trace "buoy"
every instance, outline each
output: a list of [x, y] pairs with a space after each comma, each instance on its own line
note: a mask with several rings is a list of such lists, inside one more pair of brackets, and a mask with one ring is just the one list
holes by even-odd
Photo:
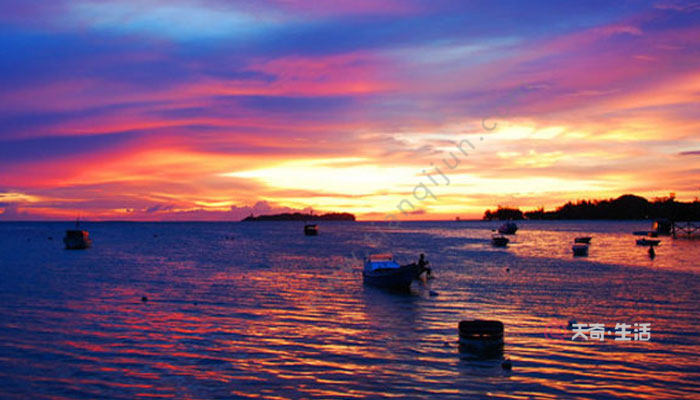
[[573, 325], [578, 323], [577, 322], [575, 319], [572, 319], [568, 321], [568, 329], [573, 329]]
[[438, 296], [438, 293], [434, 291], [430, 290], [429, 295], [435, 297], [433, 296]]
[[506, 268], [506, 272], [510, 272], [510, 268]]
[[147, 302], [148, 300], [149, 299], [145, 296], [142, 296], [141, 301], [143, 302]]
[[512, 370], [512, 361], [509, 359], [505, 359], [502, 363], [501, 365], [504, 370]]
[[483, 356], [498, 357], [502, 356], [502, 352], [504, 344], [504, 327], [502, 322], [490, 320], [464, 320], [459, 323], [458, 329], [459, 333], [459, 342], [460, 352], [466, 352], [476, 354]]

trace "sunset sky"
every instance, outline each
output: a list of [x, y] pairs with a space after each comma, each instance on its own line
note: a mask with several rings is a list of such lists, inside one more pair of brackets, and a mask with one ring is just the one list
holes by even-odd
[[0, 1], [0, 219], [185, 220], [237, 220], [248, 215], [312, 208], [315, 212], [348, 211], [363, 219], [382, 219], [391, 212], [403, 219], [477, 218], [496, 205], [551, 208], [569, 200], [614, 197], [631, 192], [651, 198], [675, 193], [681, 201], [700, 197], [700, 1], [545, 2], [541, 1], [345, 0], [318, 2], [295, 0], [242, 1], [206, 0], [42, 0]]

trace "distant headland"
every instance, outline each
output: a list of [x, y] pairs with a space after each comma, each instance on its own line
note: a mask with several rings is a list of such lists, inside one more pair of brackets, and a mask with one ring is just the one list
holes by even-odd
[[598, 220], [625, 220], [668, 219], [678, 221], [700, 221], [700, 201], [696, 200], [692, 202], [677, 202], [673, 194], [667, 197], [655, 199], [651, 201], [639, 196], [628, 194], [615, 199], [599, 200], [582, 200], [575, 202], [568, 202], [552, 211], [546, 211], [542, 208], [536, 210], [524, 212], [517, 208], [499, 207], [496, 211], [488, 210], [483, 215], [483, 220], [521, 220], [525, 219], [534, 220], [577, 220], [581, 219]]
[[348, 213], [330, 213], [319, 215], [300, 213], [286, 213], [270, 215], [250, 216], [243, 219], [244, 222], [251, 221], [355, 221], [355, 215]]

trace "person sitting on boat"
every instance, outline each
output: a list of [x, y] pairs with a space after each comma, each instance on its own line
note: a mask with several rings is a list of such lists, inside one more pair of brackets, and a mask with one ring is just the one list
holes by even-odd
[[419, 257], [418, 264], [418, 266], [420, 269], [419, 275], [426, 271], [426, 275], [428, 278], [432, 277], [432, 272], [431, 268], [427, 266], [429, 262], [425, 260], [425, 256], [422, 252]]

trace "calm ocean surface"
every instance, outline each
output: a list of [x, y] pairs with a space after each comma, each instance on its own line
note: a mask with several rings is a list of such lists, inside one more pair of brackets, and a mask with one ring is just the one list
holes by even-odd
[[[524, 222], [507, 250], [491, 248], [489, 239], [496, 222], [412, 222], [393, 228], [381, 223], [321, 223], [318, 237], [304, 237], [301, 223], [85, 223], [95, 246], [87, 251], [63, 251], [61, 239], [68, 223], [0, 223], [0, 399], [272, 398], [277, 399], [322, 398], [509, 398], [627, 398], [700, 399], [700, 241], [662, 239], [653, 262], [643, 247], [637, 247], [631, 231], [649, 229], [649, 222]], [[419, 252], [425, 252], [437, 278], [428, 283], [437, 296], [417, 282], [412, 296], [387, 293], [362, 286], [361, 263], [351, 255], [392, 250], [402, 262], [416, 261]], [[456, 325], [461, 319], [501, 319], [506, 329], [504, 356], [513, 360], [513, 371], [502, 370], [500, 359], [482, 359], [458, 352]], [[613, 330], [616, 323], [651, 323], [651, 341], [620, 342], [609, 333], [603, 341], [572, 341], [566, 326], [570, 319], [583, 323], [601, 323]], [[570, 249], [574, 236], [593, 235], [589, 258], [573, 259]]]

